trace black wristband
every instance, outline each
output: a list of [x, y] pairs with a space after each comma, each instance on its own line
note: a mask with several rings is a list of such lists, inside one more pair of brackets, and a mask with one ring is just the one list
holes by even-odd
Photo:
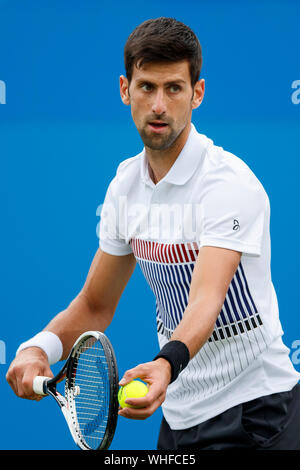
[[174, 382], [177, 378], [180, 372], [186, 367], [189, 362], [190, 358], [190, 354], [188, 348], [183, 342], [176, 340], [173, 341], [171, 340], [163, 346], [160, 352], [153, 360], [153, 361], [159, 358], [164, 358], [170, 363], [171, 367], [171, 378], [170, 383]]

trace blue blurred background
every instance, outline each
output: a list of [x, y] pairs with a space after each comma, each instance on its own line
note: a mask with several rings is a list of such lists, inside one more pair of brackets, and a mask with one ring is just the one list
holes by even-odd
[[[200, 108], [194, 112], [193, 121], [199, 131], [209, 136], [217, 144], [234, 153], [246, 162], [264, 185], [271, 202], [272, 267], [273, 281], [278, 297], [285, 342], [290, 349], [294, 366], [300, 370], [300, 320], [298, 303], [299, 255], [297, 248], [300, 227], [298, 213], [299, 135], [300, 93], [292, 87], [293, 82], [300, 79], [299, 36], [300, 1], [266, 1], [168, 0], [143, 3], [137, 1], [121, 2], [51, 0], [33, 1], [0, 0], [0, 80], [6, 84], [6, 100], [0, 98], [0, 128], [1, 255], [0, 326], [1, 449], [71, 449], [75, 447], [56, 404], [50, 398], [38, 403], [17, 398], [5, 381], [5, 374], [19, 344], [43, 328], [56, 313], [65, 308], [81, 288], [98, 244], [95, 227], [99, 221], [95, 211], [103, 201], [107, 186], [114, 175], [119, 162], [139, 152], [143, 146], [131, 120], [130, 109], [121, 103], [118, 86], [120, 74], [124, 74], [123, 49], [128, 35], [141, 21], [162, 16], [171, 16], [189, 25], [198, 36], [202, 46], [204, 59], [202, 77], [206, 79], [206, 97]], [[122, 297], [113, 322], [107, 331], [115, 347], [121, 375], [127, 369], [152, 358], [158, 349], [156, 334], [154, 297], [137, 267]], [[120, 418], [111, 449], [155, 449], [161, 415], [159, 410], [150, 419], [140, 422]]]

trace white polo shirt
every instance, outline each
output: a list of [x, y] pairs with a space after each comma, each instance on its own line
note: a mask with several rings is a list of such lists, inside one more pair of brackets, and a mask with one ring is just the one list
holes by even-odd
[[175, 382], [168, 387], [166, 398], [162, 406], [164, 415], [171, 429], [185, 429], [200, 423], [240, 403], [268, 394], [289, 390], [299, 381], [300, 375], [294, 368], [289, 358], [289, 350], [283, 343], [281, 337], [283, 333], [279, 318], [276, 294], [272, 283], [270, 267], [269, 199], [263, 187], [251, 170], [241, 159], [213, 144], [212, 140], [198, 133], [192, 124], [188, 139], [182, 151], [165, 177], [156, 184], [150, 179], [145, 149], [139, 154], [122, 162], [108, 188], [101, 214], [100, 231], [100, 249], [110, 254], [120, 256], [133, 253], [155, 297], [157, 331], [160, 348], [166, 343], [181, 320], [188, 302], [189, 290], [194, 266], [200, 248], [204, 246], [215, 246], [242, 252], [241, 261], [231, 283], [211, 337], [181, 373]]

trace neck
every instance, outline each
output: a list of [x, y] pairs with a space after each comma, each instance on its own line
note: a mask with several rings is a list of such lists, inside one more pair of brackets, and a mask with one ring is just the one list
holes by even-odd
[[172, 145], [168, 148], [164, 150], [155, 150], [145, 147], [146, 155], [148, 162], [149, 175], [154, 183], [157, 184], [168, 172], [178, 157], [184, 146], [186, 142], [191, 128], [191, 124], [189, 123]]

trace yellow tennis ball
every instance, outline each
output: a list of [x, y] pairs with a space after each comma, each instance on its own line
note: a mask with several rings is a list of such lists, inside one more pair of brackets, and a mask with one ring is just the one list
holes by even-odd
[[134, 380], [124, 386], [120, 387], [118, 394], [118, 400], [121, 407], [122, 408], [128, 407], [135, 408], [137, 408], [124, 402], [128, 398], [137, 398], [144, 397], [148, 392], [148, 388], [146, 384], [145, 383], [138, 380]]

